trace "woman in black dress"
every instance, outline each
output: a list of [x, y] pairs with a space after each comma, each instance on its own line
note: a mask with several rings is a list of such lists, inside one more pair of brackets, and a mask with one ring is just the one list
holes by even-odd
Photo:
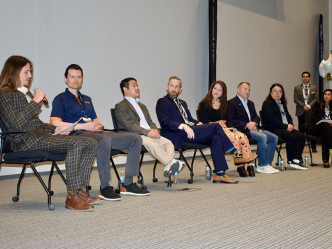
[[[315, 103], [312, 109], [312, 125], [309, 130], [310, 134], [321, 137], [322, 141], [322, 157], [324, 168], [329, 168], [329, 151], [332, 147], [332, 130], [331, 125], [332, 127], [331, 119], [332, 115], [331, 110], [332, 112], [332, 89], [326, 89], [323, 96], [320, 100]], [[318, 124], [316, 123], [321, 122]]]

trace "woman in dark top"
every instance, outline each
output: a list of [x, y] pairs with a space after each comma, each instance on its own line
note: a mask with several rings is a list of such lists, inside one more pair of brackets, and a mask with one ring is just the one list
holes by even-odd
[[263, 102], [261, 118], [266, 129], [267, 130], [286, 140], [286, 145], [287, 159], [288, 165], [296, 169], [308, 170], [306, 169], [308, 168], [299, 166], [302, 159], [302, 154], [305, 144], [305, 135], [301, 132], [294, 129], [292, 117], [290, 115], [287, 108], [287, 101], [285, 95], [284, 90], [282, 85], [278, 83], [274, 83], [270, 88], [270, 92], [267, 97], [265, 101]]
[[[225, 133], [228, 137], [236, 149], [242, 152], [245, 157], [251, 158], [253, 161], [258, 155], [251, 155], [250, 145], [247, 136], [240, 132], [239, 131], [233, 132], [226, 126], [227, 94], [227, 87], [223, 81], [215, 81], [211, 86], [207, 94], [199, 104], [198, 108], [199, 110], [200, 122], [206, 124], [214, 122], [218, 122], [223, 128]], [[237, 170], [242, 178], [248, 176], [245, 170], [244, 165], [239, 165]], [[249, 176], [255, 176], [253, 167], [251, 162], [248, 167]]]
[[[326, 89], [323, 96], [320, 100], [315, 103], [312, 109], [312, 125], [309, 130], [310, 134], [321, 137], [322, 141], [322, 157], [324, 168], [329, 168], [329, 151], [332, 147], [332, 131], [331, 127], [332, 125], [331, 121], [332, 113], [331, 114], [332, 108], [332, 89]], [[318, 122], [324, 120], [324, 121], [317, 124]]]

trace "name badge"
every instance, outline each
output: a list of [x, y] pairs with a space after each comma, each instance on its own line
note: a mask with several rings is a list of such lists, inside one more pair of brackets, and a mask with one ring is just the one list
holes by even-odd
[[83, 120], [86, 122], [92, 122], [91, 118], [87, 118], [83, 117]]

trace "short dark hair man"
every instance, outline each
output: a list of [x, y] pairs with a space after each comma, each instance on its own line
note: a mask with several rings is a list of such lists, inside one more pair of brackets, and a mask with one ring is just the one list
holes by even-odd
[[115, 105], [115, 114], [119, 128], [123, 128], [130, 132], [138, 133], [142, 139], [142, 143], [145, 148], [162, 163], [165, 165], [164, 172], [164, 176], [169, 176], [181, 170], [184, 164], [183, 162], [174, 159], [174, 147], [171, 141], [161, 136], [160, 135], [155, 124], [152, 120], [146, 106], [140, 102], [140, 92], [136, 78], [126, 78], [121, 81], [120, 86], [124, 99]]
[[[303, 124], [308, 124], [310, 123], [311, 113], [311, 108], [314, 104], [319, 98], [317, 89], [315, 85], [309, 83], [310, 79], [310, 73], [308, 72], [303, 72], [302, 75], [302, 84], [298, 85], [294, 87], [294, 102], [296, 105], [296, 115], [298, 118], [298, 130], [303, 132]], [[316, 144], [315, 141], [312, 145], [312, 148], [313, 152], [317, 152], [316, 148]]]
[[242, 163], [252, 161], [252, 160], [243, 158], [243, 155], [233, 147], [233, 145], [228, 138], [220, 125], [216, 123], [208, 124], [203, 124], [192, 118], [191, 114], [185, 101], [178, 99], [178, 97], [182, 90], [182, 81], [176, 76], [171, 76], [166, 87], [167, 95], [157, 101], [156, 110], [158, 119], [163, 129], [164, 128], [169, 128], [164, 131], [165, 137], [172, 141], [176, 149], [179, 148], [183, 142], [202, 143], [210, 146], [212, 158], [216, 173], [213, 179], [213, 183], [237, 183], [238, 180], [230, 178], [225, 172], [228, 168], [225, 158], [224, 152], [229, 151], [233, 154], [235, 163]]
[[278, 137], [272, 133], [265, 130], [258, 130], [257, 127], [260, 123], [260, 119], [256, 112], [255, 107], [253, 102], [248, 99], [250, 95], [250, 84], [247, 82], [242, 82], [238, 85], [237, 92], [237, 96], [227, 101], [228, 106], [227, 110], [230, 120], [234, 126], [239, 128], [247, 137], [252, 139], [257, 140], [258, 164], [257, 168], [257, 172], [262, 173], [275, 173], [280, 172], [271, 166], [273, 161], [274, 155], [278, 140]]
[[121, 196], [114, 192], [113, 188], [108, 184], [111, 179], [110, 168], [111, 149], [128, 149], [128, 154], [125, 175], [125, 179], [121, 189], [121, 194], [126, 195], [149, 195], [150, 191], [139, 188], [133, 181], [133, 176], [139, 176], [140, 160], [139, 161], [142, 143], [141, 139], [137, 134], [131, 133], [119, 133], [103, 131], [104, 126], [99, 122], [93, 106], [91, 98], [85, 95], [81, 94], [80, 90], [83, 82], [83, 70], [78, 64], [72, 64], [66, 68], [64, 79], [68, 87], [64, 92], [56, 96], [53, 101], [50, 121], [53, 125], [62, 126], [67, 126], [77, 121], [78, 119], [83, 118], [74, 128], [74, 132], [69, 135], [92, 137], [98, 141], [97, 163], [97, 167], [101, 184], [99, 196], [106, 200], [120, 200]]

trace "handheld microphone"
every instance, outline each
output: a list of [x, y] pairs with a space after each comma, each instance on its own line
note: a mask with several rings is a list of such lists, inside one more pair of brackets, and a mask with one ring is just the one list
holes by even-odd
[[[49, 104], [47, 99], [48, 98], [44, 97], [41, 102], [42, 102], [46, 105], [48, 105]], [[33, 90], [34, 96], [35, 94], [36, 89]]]

